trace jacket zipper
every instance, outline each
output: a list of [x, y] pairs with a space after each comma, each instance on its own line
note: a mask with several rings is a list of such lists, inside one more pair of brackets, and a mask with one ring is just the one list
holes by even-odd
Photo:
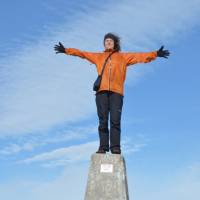
[[108, 59], [110, 60], [109, 73], [109, 92], [110, 90], [110, 77], [112, 65], [111, 62], [111, 57]]

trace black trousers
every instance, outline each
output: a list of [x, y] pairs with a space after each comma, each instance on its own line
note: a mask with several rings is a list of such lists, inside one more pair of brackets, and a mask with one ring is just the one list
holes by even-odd
[[[111, 150], [114, 149], [120, 149], [121, 147], [120, 143], [121, 133], [121, 116], [124, 96], [118, 93], [117, 93], [110, 91], [108, 91], [104, 90], [106, 91], [101, 91], [97, 93], [96, 92], [96, 97], [95, 99], [97, 108], [97, 112], [99, 120], [99, 124], [98, 128], [100, 143], [99, 147], [103, 149]], [[108, 124], [109, 112], [110, 114], [110, 147], [109, 144], [109, 133]]]

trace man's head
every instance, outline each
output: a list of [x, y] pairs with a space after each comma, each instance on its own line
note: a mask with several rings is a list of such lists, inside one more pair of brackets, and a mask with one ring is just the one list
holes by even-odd
[[112, 33], [107, 33], [104, 37], [104, 44], [105, 50], [108, 50], [113, 49], [117, 51], [120, 51], [121, 50], [120, 45], [120, 38], [116, 35]]

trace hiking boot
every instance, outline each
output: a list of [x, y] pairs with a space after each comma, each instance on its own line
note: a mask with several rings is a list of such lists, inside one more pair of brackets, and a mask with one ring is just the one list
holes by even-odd
[[121, 154], [121, 150], [119, 149], [112, 149], [111, 152], [113, 154]]
[[101, 148], [99, 147], [98, 151], [95, 153], [106, 153], [106, 151], [109, 152], [109, 148]]
[[106, 150], [102, 149], [97, 149], [99, 150], [95, 153], [106, 153]]

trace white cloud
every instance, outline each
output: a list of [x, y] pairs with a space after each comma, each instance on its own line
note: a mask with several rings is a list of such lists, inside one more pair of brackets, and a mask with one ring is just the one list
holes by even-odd
[[29, 151], [34, 150], [32, 149], [36, 146], [32, 143], [27, 143], [23, 144], [23, 146], [16, 144], [11, 144], [3, 149], [1, 151], [0, 149], [0, 154], [3, 155], [8, 155], [17, 153], [23, 151]]
[[[98, 145], [98, 141], [91, 141], [93, 142], [89, 142], [82, 144], [69, 146], [69, 147], [55, 149], [55, 150], [48, 152], [42, 153], [38, 155], [36, 155], [30, 158], [28, 158], [18, 163], [24, 163], [41, 162], [45, 162], [49, 161], [54, 165], [56, 166], [61, 164], [62, 165], [66, 165], [67, 162], [72, 162], [86, 160], [88, 159], [90, 154], [96, 150], [97, 150]], [[47, 166], [48, 163], [44, 165]], [[52, 160], [53, 162], [53, 163], [51, 162]]]
[[14, 143], [9, 142], [9, 144], [1, 149], [0, 150], [0, 155], [5, 156], [11, 155], [25, 151], [32, 151], [39, 147], [52, 144], [59, 143], [67, 142], [75, 140], [79, 140], [88, 139], [88, 137], [95, 135], [97, 135], [97, 125], [87, 125], [89, 126], [80, 127], [82, 126], [76, 127], [69, 127], [65, 129], [56, 131], [51, 134], [50, 133], [46, 135], [45, 134], [41, 134], [30, 136], [18, 136], [13, 138], [12, 140], [16, 142], [12, 142]]
[[[29, 164], [33, 162], [40, 162], [42, 167], [49, 167], [64, 166], [68, 163], [71, 163], [85, 161], [89, 160], [90, 156], [91, 153], [95, 153], [97, 150], [99, 145], [99, 141], [93, 141], [85, 143], [76, 145], [72, 145], [67, 147], [54, 149], [54, 150], [38, 154], [20, 161], [17, 161], [18, 165], [24, 163]], [[126, 138], [122, 140], [121, 144], [122, 154], [127, 155], [140, 151], [143, 147], [147, 145], [148, 144], [142, 143], [134, 143], [133, 139], [129, 137], [124, 137]]]

